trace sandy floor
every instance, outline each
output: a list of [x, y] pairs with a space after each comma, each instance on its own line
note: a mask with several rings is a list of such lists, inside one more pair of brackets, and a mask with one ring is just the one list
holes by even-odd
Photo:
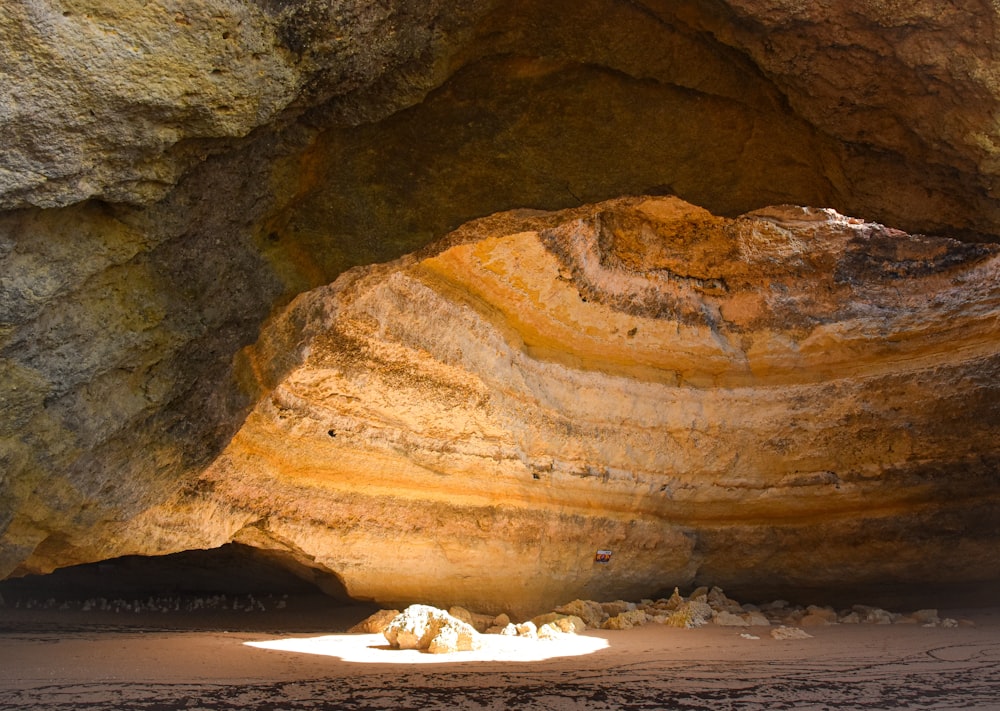
[[[163, 630], [140, 619], [125, 625], [75, 613], [62, 616], [0, 609], [0, 709], [246, 710], [359, 709], [1000, 709], [1000, 609], [948, 612], [952, 616], [973, 619], [975, 627], [943, 628], [843, 625], [809, 630], [813, 639], [775, 641], [759, 628], [750, 629], [762, 639], [744, 639], [740, 629], [713, 627], [683, 631], [654, 625], [623, 632], [591, 632], [563, 643], [536, 642], [519, 645], [499, 637], [486, 651], [442, 657], [388, 650], [380, 636], [330, 634], [353, 621], [345, 618], [316, 621], [312, 632], [295, 620], [295, 634], [255, 631], [231, 616], [232, 631]], [[258, 620], [255, 629], [269, 626]]]

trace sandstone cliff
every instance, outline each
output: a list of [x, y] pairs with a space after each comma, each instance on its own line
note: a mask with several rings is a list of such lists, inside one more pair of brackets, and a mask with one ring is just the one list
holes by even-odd
[[[154, 4], [88, 0], [13, 0], [0, 5], [0, 275], [0, 576], [41, 571], [127, 552], [158, 553], [225, 540], [233, 520], [192, 539], [184, 521], [175, 536], [156, 526], [128, 541], [116, 534], [186, 492], [198, 511], [206, 491], [201, 477], [291, 360], [271, 334], [271, 356], [255, 355], [263, 390], [236, 356], [295, 295], [328, 284], [353, 266], [391, 260], [428, 244], [470, 219], [514, 208], [560, 209], [629, 194], [674, 194], [728, 217], [773, 203], [817, 204], [915, 232], [941, 232], [970, 242], [995, 240], [1000, 228], [996, 194], [997, 9], [986, 1], [808, 4], [763, 0], [622, 3], [604, 1], [425, 3], [298, 0], [171, 0]], [[961, 522], [929, 526], [937, 546], [962, 546], [982, 511], [971, 504]], [[730, 303], [715, 320], [753, 324], [765, 294]], [[612, 347], [595, 335], [563, 362], [583, 364]], [[955, 410], [967, 395], [975, 413], [979, 389], [958, 381], [948, 384]], [[758, 352], [776, 383], [799, 368]], [[696, 323], [698, 303], [675, 294], [683, 324]], [[645, 352], [626, 377], [665, 369]], [[687, 388], [708, 377], [678, 366]], [[776, 533], [756, 550], [784, 550]], [[954, 454], [980, 457], [976, 440]], [[720, 524], [718, 535], [749, 538]], [[717, 362], [693, 349], [691, 362]], [[284, 324], [291, 342], [300, 324]], [[935, 478], [949, 492], [951, 474]]]
[[[984, 580], [1000, 576], [996, 561], [998, 496], [1000, 248], [912, 236], [825, 210], [773, 207], [727, 221], [674, 198], [636, 198], [551, 214], [508, 213], [472, 223], [420, 256], [349, 272], [332, 285], [300, 296], [245, 356], [246, 369], [271, 389], [197, 487], [127, 526], [129, 544], [181, 547], [237, 541], [281, 551], [305, 564], [337, 574], [352, 596], [388, 603], [416, 600], [526, 611], [575, 597], [644, 596], [674, 585], [709, 579], [739, 588], [761, 580], [791, 586]], [[277, 353], [294, 353], [300, 360], [286, 373]], [[613, 551], [610, 563], [594, 562], [598, 549]]]

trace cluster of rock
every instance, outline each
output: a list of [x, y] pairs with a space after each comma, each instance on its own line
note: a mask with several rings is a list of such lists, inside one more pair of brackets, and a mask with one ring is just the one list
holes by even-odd
[[[599, 603], [578, 600], [558, 608], [556, 612], [571, 613], [586, 610], [595, 612], [599, 609], [606, 614], [602, 617], [589, 617], [588, 626], [605, 629], [625, 629], [638, 623], [653, 622], [670, 626], [690, 628], [711, 624], [734, 627], [794, 627], [814, 627], [838, 624], [922, 624], [926, 626], [957, 626], [957, 621], [949, 618], [940, 618], [936, 609], [923, 609], [907, 614], [890, 612], [875, 606], [857, 605], [839, 611], [830, 606], [794, 605], [782, 599], [759, 605], [743, 604], [729, 597], [718, 587], [695, 589], [687, 599], [681, 596], [676, 588], [670, 599], [644, 600], [638, 603]], [[625, 606], [624, 612], [611, 612]]]
[[[843, 624], [910, 624], [928, 627], [957, 627], [960, 622], [951, 618], [941, 618], [936, 609], [923, 609], [907, 614], [893, 612], [867, 605], [858, 605], [839, 611], [830, 606], [794, 605], [781, 599], [760, 605], [742, 604], [730, 598], [718, 587], [700, 587], [685, 599], [676, 588], [670, 597], [656, 600], [599, 602], [578, 599], [521, 623], [512, 622], [507, 613], [495, 616], [474, 613], [456, 605], [447, 611], [426, 605], [412, 605], [405, 610], [381, 610], [352, 628], [353, 633], [382, 633], [393, 647], [439, 653], [476, 650], [481, 646], [480, 634], [495, 634], [536, 639], [555, 639], [566, 634], [577, 634], [588, 629], [625, 630], [650, 623], [682, 628], [694, 628], [712, 624], [727, 627], [767, 627], [772, 638], [780, 640], [810, 638], [804, 628]], [[744, 638], [759, 639], [755, 634], [743, 633]]]
[[126, 613], [173, 613], [207, 611], [228, 611], [261, 612], [286, 608], [288, 595], [277, 597], [269, 594], [262, 599], [251, 594], [228, 596], [224, 594], [205, 596], [187, 596], [165, 595], [151, 596], [144, 599], [134, 599], [95, 597], [82, 600], [58, 600], [54, 598], [40, 599], [33, 598], [17, 599], [8, 605], [0, 595], [0, 608], [8, 607], [12, 609]]
[[382, 633], [393, 648], [418, 650], [437, 654], [461, 651], [473, 651], [481, 647], [481, 634], [491, 634], [538, 639], [554, 639], [566, 634], [576, 634], [587, 629], [586, 623], [578, 617], [554, 612], [520, 623], [513, 623], [505, 612], [497, 616], [474, 613], [459, 606], [453, 606], [447, 611], [427, 605], [415, 604], [401, 612], [397, 610], [381, 610], [351, 628], [351, 633]]

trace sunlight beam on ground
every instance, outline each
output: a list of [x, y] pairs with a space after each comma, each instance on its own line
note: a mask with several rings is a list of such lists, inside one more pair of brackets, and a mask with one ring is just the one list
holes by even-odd
[[245, 642], [245, 645], [261, 649], [339, 657], [342, 661], [370, 664], [421, 664], [506, 661], [515, 662], [534, 662], [559, 657], [583, 656], [608, 647], [608, 641], [600, 637], [584, 635], [565, 635], [563, 640], [537, 640], [497, 635], [482, 636], [483, 646], [480, 650], [447, 654], [433, 654], [410, 650], [392, 649], [381, 634], [351, 634], [313, 637], [288, 637], [270, 640]]

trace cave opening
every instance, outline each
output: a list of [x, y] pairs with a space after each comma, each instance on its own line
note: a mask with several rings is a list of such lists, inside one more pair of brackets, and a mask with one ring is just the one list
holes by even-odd
[[[767, 31], [723, 3], [558, 3], [561, 10], [529, 0], [469, 22], [467, 38], [435, 57], [449, 71], [421, 82], [409, 75], [397, 86], [358, 87], [351, 98], [306, 98], [284, 117], [173, 168], [154, 130], [146, 157], [168, 177], [162, 203], [130, 192], [134, 176], [113, 153], [87, 157], [87, 165], [118, 167], [61, 188], [65, 208], [3, 214], [5, 233], [16, 236], [0, 270], [12, 279], [4, 324], [5, 392], [11, 450], [3, 453], [4, 525], [15, 533], [56, 500], [68, 513], [90, 507], [74, 477], [48, 476], [59, 456], [87, 452], [76, 471], [128, 483], [105, 491], [106, 522], [162, 504], [163, 481], [185, 481], [224, 447], [253, 403], [236, 383], [255, 369], [230, 375], [230, 357], [255, 340], [260, 325], [297, 294], [329, 283], [348, 268], [410, 253], [469, 219], [508, 209], [555, 209], [627, 194], [676, 194], [728, 215], [782, 201], [829, 206], [903, 227], [983, 239], [996, 232], [996, 202], [989, 188], [988, 154], [970, 127], [989, 124], [989, 103], [964, 102], [964, 121], [936, 107], [959, 105], [953, 98], [994, 96], [978, 75], [940, 65], [954, 84], [923, 81], [934, 56], [911, 61], [900, 52], [869, 61], [887, 26], [858, 12], [831, 22], [806, 23], [770, 8]], [[351, 605], [335, 577], [312, 579], [254, 548], [233, 544], [214, 551], [192, 551], [154, 558], [118, 558], [0, 584], [9, 607], [27, 600], [54, 608], [95, 599], [122, 600], [135, 615], [136, 600], [226, 598], [226, 614], [244, 614], [251, 596], [316, 600], [317, 605]], [[905, 417], [885, 411], [905, 434], [881, 434], [871, 405], [852, 417], [885, 461], [919, 462], [917, 454], [894, 454], [922, 438], [946, 452], [956, 431], [969, 455], [994, 452], [990, 371], [977, 365], [943, 382], [949, 409], [917, 407]], [[890, 537], [882, 557], [878, 530], [865, 533], [875, 544], [858, 550], [892, 573], [905, 567], [916, 546], [940, 537], [923, 579], [964, 575], [965, 548], [939, 553], [952, 541], [991, 539], [994, 526], [971, 523], [995, 512], [992, 465], [956, 460], [953, 474], [942, 466], [940, 476], [974, 492], [979, 508], [952, 524], [916, 531], [913, 547]], [[995, 600], [996, 584], [962, 584], [972, 573], [947, 586], [743, 590], [722, 586], [747, 603], [783, 597], [805, 604], [873, 603], [895, 608]], [[100, 522], [91, 509], [86, 516], [53, 520], [36, 533], [47, 545], [11, 547], [10, 566], [20, 565], [20, 550], [34, 550], [27, 565], [44, 567], [75, 554], [64, 542], [86, 538], [98, 548], [114, 542], [115, 527], [60, 531], [67, 521]], [[6, 205], [42, 204], [67, 173], [62, 167], [43, 181]], [[929, 20], [893, 30], [933, 49], [939, 31]], [[322, 446], [350, 446], [352, 429], [338, 425], [317, 438]], [[870, 399], [877, 403], [893, 391], [910, 403], [903, 373]], [[266, 344], [260, 362], [278, 374], [285, 361]], [[133, 116], [113, 105], [88, 109], [90, 117]], [[627, 325], [625, 350], [642, 341], [649, 329]], [[833, 568], [816, 547], [802, 546], [819, 571]], [[202, 104], [205, 115], [237, 108], [220, 99]], [[120, 144], [96, 132], [81, 150]], [[892, 474], [907, 484], [924, 481], [915, 469]], [[749, 319], [754, 293], [731, 308]], [[783, 435], [760, 439], [778, 452], [788, 446]], [[531, 473], [539, 492], [556, 480]], [[390, 581], [406, 573], [390, 565], [381, 575]], [[984, 548], [983, 575], [992, 574], [990, 548]], [[927, 393], [935, 382], [921, 375], [913, 381]], [[77, 91], [89, 100], [118, 92]], [[967, 508], [958, 497], [941, 496], [948, 506]], [[907, 345], [896, 338], [884, 340], [891, 351]], [[138, 91], [137, 117], [149, 104]], [[840, 36], [864, 37], [844, 48]], [[158, 460], [132, 452], [167, 452]]]
[[229, 543], [214, 549], [190, 550], [159, 556], [131, 555], [58, 569], [48, 574], [30, 575], [0, 581], [0, 600], [8, 626], [59, 624], [67, 614], [86, 613], [76, 619], [80, 624], [102, 627], [258, 630], [265, 629], [300, 630], [327, 629], [341, 632], [376, 609], [369, 604], [352, 600], [336, 577], [290, 564], [282, 555], [237, 543]]

